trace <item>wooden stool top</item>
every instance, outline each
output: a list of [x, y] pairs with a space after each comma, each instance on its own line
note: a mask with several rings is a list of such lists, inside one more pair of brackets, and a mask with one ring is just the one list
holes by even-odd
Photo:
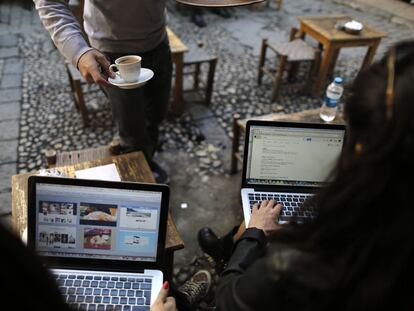
[[288, 61], [310, 61], [315, 59], [315, 49], [303, 40], [301, 39], [295, 39], [295, 40], [283, 43], [271, 43], [267, 44], [279, 54], [286, 56]]
[[196, 44], [188, 44], [189, 51], [184, 57], [184, 64], [187, 65], [195, 64], [199, 63], [208, 62], [217, 59], [217, 56], [210, 53], [204, 48], [203, 47]]

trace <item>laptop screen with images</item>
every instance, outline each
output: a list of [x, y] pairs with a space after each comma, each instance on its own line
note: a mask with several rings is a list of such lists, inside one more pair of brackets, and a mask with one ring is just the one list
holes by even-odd
[[252, 124], [250, 128], [247, 152], [247, 161], [245, 175], [246, 185], [257, 185], [305, 186], [319, 187], [324, 186], [328, 176], [337, 161], [342, 149], [345, 133], [345, 129], [315, 128], [304, 128], [284, 126], [272, 126], [256, 125]]
[[125, 189], [119, 189], [43, 183], [38, 183], [36, 189], [36, 216], [35, 225], [36, 229], [35, 248], [40, 255], [54, 257], [104, 259], [114, 260], [155, 262], [157, 258], [157, 248], [160, 220], [162, 193], [157, 191], [148, 191]]

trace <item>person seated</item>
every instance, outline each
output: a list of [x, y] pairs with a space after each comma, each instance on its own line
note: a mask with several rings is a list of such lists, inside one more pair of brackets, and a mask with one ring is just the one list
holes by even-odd
[[277, 220], [282, 206], [274, 201], [264, 201], [254, 207], [247, 230], [242, 225], [220, 238], [208, 227], [201, 229], [198, 235], [201, 248], [216, 260], [226, 262], [216, 290], [216, 308], [221, 311], [244, 310], [273, 310], [414, 310], [414, 304], [410, 283], [414, 272], [412, 263], [414, 259], [414, 227], [411, 222], [414, 215], [411, 192], [414, 185], [412, 174], [414, 170], [414, 107], [413, 103], [414, 93], [414, 41], [406, 41], [391, 47], [384, 57], [356, 77], [344, 107], [344, 115], [347, 125], [347, 135], [344, 148], [333, 174], [332, 182], [315, 196], [319, 214], [313, 222], [300, 225], [279, 225]]
[[[6, 228], [4, 224], [0, 222], [0, 247], [2, 250], [0, 257], [0, 263], [2, 268], [0, 271], [0, 278], [3, 284], [0, 294], [3, 304], [7, 304], [11, 310], [17, 310], [68, 311], [73, 310], [70, 305], [65, 302], [51, 273], [46, 269], [42, 260], [33, 250], [27, 247], [18, 236]], [[212, 281], [210, 272], [206, 270], [199, 270], [193, 276], [177, 289], [170, 287], [167, 281], [165, 282], [155, 302], [151, 307], [150, 311], [165, 311], [169, 310], [174, 311], [178, 307], [180, 311], [189, 311], [194, 309], [201, 300], [208, 295]]]
[[191, 21], [196, 25], [201, 28], [205, 27], [207, 25], [204, 19], [202, 9], [198, 8], [192, 8], [191, 11]]

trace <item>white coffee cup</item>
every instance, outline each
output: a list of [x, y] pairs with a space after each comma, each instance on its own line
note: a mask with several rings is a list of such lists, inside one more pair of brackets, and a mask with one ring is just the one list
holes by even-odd
[[[118, 74], [125, 82], [130, 83], [138, 81], [141, 69], [141, 63], [142, 57], [135, 55], [126, 55], [115, 60], [115, 64], [110, 64], [109, 70], [115, 74]], [[114, 68], [118, 69], [115, 72]]]

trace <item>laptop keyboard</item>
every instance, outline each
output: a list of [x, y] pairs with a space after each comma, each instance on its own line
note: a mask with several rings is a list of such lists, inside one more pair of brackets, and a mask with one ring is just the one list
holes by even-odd
[[152, 279], [144, 277], [110, 276], [62, 273], [54, 275], [60, 290], [65, 300], [74, 310], [95, 311], [145, 311], [150, 310]]
[[253, 192], [248, 194], [250, 206], [250, 210], [252, 211], [253, 205], [257, 203], [259, 204], [265, 200], [274, 200], [283, 205], [282, 210], [280, 214], [279, 221], [287, 221], [304, 222], [308, 221], [316, 216], [316, 212], [313, 206], [310, 204], [303, 205], [304, 202], [314, 196], [311, 194], [303, 194], [275, 193]]

